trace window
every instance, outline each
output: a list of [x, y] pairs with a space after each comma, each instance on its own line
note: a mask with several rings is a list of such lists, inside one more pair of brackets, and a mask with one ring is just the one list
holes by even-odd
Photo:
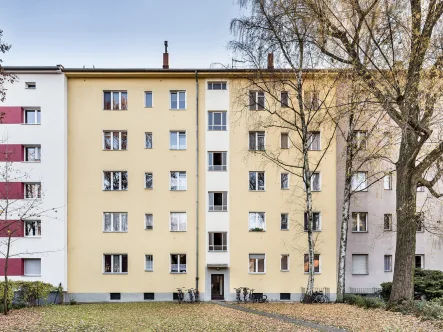
[[354, 191], [367, 191], [367, 176], [366, 172], [354, 172], [351, 179], [351, 190]]
[[289, 255], [287, 254], [283, 254], [281, 255], [280, 270], [283, 271], [289, 271]]
[[171, 273], [186, 273], [187, 271], [187, 259], [186, 254], [172, 254], [170, 255], [171, 267]]
[[265, 212], [250, 212], [249, 215], [249, 230], [252, 231], [264, 231], [265, 229]]
[[318, 131], [310, 131], [312, 132], [308, 132], [308, 150], [313, 151], [318, 151], [321, 149], [320, 146], [320, 132]]
[[353, 223], [352, 228], [352, 232], [367, 232], [367, 213], [365, 212], [353, 212], [352, 215], [352, 221]]
[[[318, 254], [314, 254], [314, 273], [320, 273], [320, 255]], [[309, 273], [309, 256], [310, 255], [306, 254], [304, 256], [304, 271], [305, 273]]]
[[425, 268], [424, 262], [425, 264], [424, 259], [424, 255], [415, 255], [415, 268], [425, 269], [423, 268]]
[[145, 189], [153, 189], [153, 173], [145, 173]]
[[25, 186], [25, 198], [41, 198], [41, 184], [39, 183], [26, 183]]
[[28, 146], [30, 147], [25, 147], [25, 161], [32, 162], [40, 162], [41, 160], [41, 147], [39, 146]]
[[291, 298], [291, 293], [280, 293], [280, 300], [289, 300], [290, 302]]
[[175, 109], [186, 109], [186, 92], [184, 91], [171, 91], [170, 94], [170, 109], [174, 110]]
[[152, 230], [153, 228], [153, 214], [145, 214], [145, 230]]
[[127, 190], [128, 188], [128, 176], [127, 172], [123, 171], [105, 171], [103, 172], [104, 176], [104, 190], [106, 191]]
[[384, 186], [384, 190], [392, 190], [392, 175], [390, 174], [388, 174], [384, 176], [383, 180]]
[[153, 95], [152, 91], [146, 91], [145, 94], [145, 108], [152, 108], [153, 106]]
[[392, 272], [392, 255], [384, 255], [384, 271], [387, 272]]
[[284, 149], [288, 149], [289, 147], [289, 137], [288, 133], [281, 133], [281, 148]]
[[39, 110], [25, 110], [25, 124], [41, 124], [41, 111]]
[[150, 132], [146, 132], [145, 135], [145, 148], [148, 149], [152, 149], [153, 147], [153, 134]]
[[39, 258], [35, 259], [24, 259], [24, 275], [27, 276], [41, 276], [41, 259]]
[[305, 109], [308, 110], [317, 110], [319, 107], [319, 95], [318, 91], [310, 91], [308, 90], [304, 92], [304, 101]]
[[209, 251], [227, 251], [227, 233], [225, 232], [216, 232], [212, 233], [213, 232], [209, 233]]
[[170, 173], [170, 190], [187, 190], [187, 181], [186, 172], [182, 171], [173, 171], [171, 172]]
[[127, 232], [128, 230], [128, 217], [127, 213], [115, 213], [105, 212], [104, 215], [104, 232]]
[[105, 254], [104, 257], [104, 273], [106, 274], [110, 274], [127, 273], [128, 271], [128, 255], [126, 254]]
[[104, 138], [104, 150], [127, 150], [127, 132], [125, 131], [105, 131], [103, 132]]
[[25, 85], [26, 89], [36, 89], [36, 83], [34, 82], [26, 82]]
[[282, 93], [281, 91], [281, 107], [289, 107], [289, 95], [287, 91], [283, 91]]
[[416, 215], [416, 221], [417, 227], [416, 231], [419, 232], [424, 232], [424, 212], [417, 212]]
[[249, 109], [252, 110], [264, 110], [265, 106], [265, 99], [264, 92], [260, 91], [250, 91], [249, 94]]
[[425, 187], [423, 186], [417, 186], [417, 192], [424, 192], [425, 191]]
[[145, 271], [150, 272], [154, 271], [153, 270], [153, 255], [145, 255]]
[[252, 191], [264, 191], [265, 189], [265, 173], [263, 172], [249, 172], [249, 190]]
[[319, 191], [321, 190], [320, 173], [316, 172], [312, 173], [311, 174], [311, 190], [314, 191]]
[[121, 293], [110, 293], [110, 300], [121, 300]]
[[227, 152], [208, 152], [208, 170], [211, 171], [226, 171], [227, 169]]
[[281, 189], [289, 189], [289, 174], [287, 173], [281, 173]]
[[226, 90], [227, 88], [227, 83], [225, 82], [208, 82], [208, 90]]
[[384, 214], [384, 230], [387, 231], [392, 231], [392, 214]]
[[210, 192], [208, 193], [209, 197], [209, 211], [227, 211], [227, 192]]
[[[319, 231], [321, 230], [321, 226], [320, 213], [318, 212], [313, 212], [313, 221], [312, 230], [315, 231]], [[304, 231], [308, 231], [308, 214], [306, 211], [304, 214]]]
[[127, 91], [104, 91], [104, 110], [127, 110], [127, 106], [128, 100], [127, 95]]
[[154, 300], [155, 298], [155, 294], [153, 293], [144, 293], [144, 300]]
[[249, 150], [265, 150], [265, 132], [249, 132]]
[[353, 254], [352, 257], [352, 274], [355, 275], [367, 275], [368, 273], [368, 255], [366, 254]]
[[265, 254], [249, 254], [249, 273], [265, 273]]
[[186, 132], [182, 131], [171, 131], [170, 134], [170, 149], [177, 150], [185, 150], [186, 148]]
[[25, 220], [24, 223], [25, 237], [40, 237], [41, 235], [41, 221], [39, 220]]
[[281, 216], [281, 224], [280, 229], [283, 230], [287, 230], [289, 229], [289, 225], [288, 214], [286, 213], [282, 213]]
[[212, 112], [208, 112], [208, 130], [211, 131], [226, 131], [227, 129], [227, 112], [220, 112], [210, 111]]
[[170, 213], [170, 231], [173, 232], [183, 232], [187, 230], [187, 216], [185, 212], [173, 212], [175, 213]]
[[367, 146], [367, 133], [368, 132], [359, 130], [360, 131], [353, 131], [352, 142], [353, 147], [356, 149], [358, 149], [365, 150]]

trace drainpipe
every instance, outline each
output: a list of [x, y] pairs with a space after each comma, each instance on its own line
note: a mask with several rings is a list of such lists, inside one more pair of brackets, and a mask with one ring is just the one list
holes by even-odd
[[196, 89], [196, 289], [198, 292], [199, 286], [199, 127], [198, 129], [199, 121], [199, 95], [198, 76], [198, 72], [196, 69], [195, 73]]

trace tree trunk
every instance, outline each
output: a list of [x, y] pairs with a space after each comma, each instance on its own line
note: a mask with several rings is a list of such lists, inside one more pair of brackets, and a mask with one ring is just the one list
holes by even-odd
[[8, 305], [9, 305], [8, 300], [8, 287], [9, 289], [8, 273], [9, 253], [11, 238], [10, 234], [8, 237], [7, 247], [7, 251], [5, 259], [4, 275], [4, 279], [5, 285], [4, 284], [3, 303], [3, 311], [4, 315], [7, 315], [9, 310]]

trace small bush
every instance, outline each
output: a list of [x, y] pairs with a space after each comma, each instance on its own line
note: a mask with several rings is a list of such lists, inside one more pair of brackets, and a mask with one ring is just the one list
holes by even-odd
[[366, 308], [384, 308], [385, 306], [385, 302], [377, 298], [373, 297], [364, 297], [365, 305]]
[[29, 281], [18, 281], [16, 283], [18, 291], [16, 296], [15, 301], [19, 303], [24, 303], [30, 306], [39, 305], [39, 300], [46, 300], [51, 292], [54, 288], [51, 284], [38, 281], [31, 282]]
[[[11, 309], [13, 300], [14, 298], [14, 292], [16, 289], [16, 282], [8, 280], [8, 291], [7, 296], [8, 310]], [[4, 298], [5, 282], [3, 281], [1, 282], [0, 283], [0, 311], [3, 311], [3, 300], [4, 302], [3, 296]]]
[[385, 301], [388, 301], [392, 290], [392, 282], [385, 282], [380, 285], [382, 289], [381, 294], [381, 295]]
[[351, 294], [345, 294], [344, 298], [344, 302], [348, 304], [354, 305], [365, 308], [368, 308], [367, 303], [367, 298], [366, 298], [362, 296]]

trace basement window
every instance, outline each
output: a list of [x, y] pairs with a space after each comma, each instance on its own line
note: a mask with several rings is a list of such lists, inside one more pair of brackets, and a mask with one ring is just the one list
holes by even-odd
[[280, 293], [280, 300], [287, 300], [287, 301], [291, 300], [291, 294], [289, 293]]
[[121, 293], [110, 293], [110, 300], [121, 300]]
[[144, 300], [154, 300], [155, 296], [154, 293], [144, 293]]
[[26, 89], [36, 89], [36, 83], [34, 82], [27, 82], [25, 83]]

